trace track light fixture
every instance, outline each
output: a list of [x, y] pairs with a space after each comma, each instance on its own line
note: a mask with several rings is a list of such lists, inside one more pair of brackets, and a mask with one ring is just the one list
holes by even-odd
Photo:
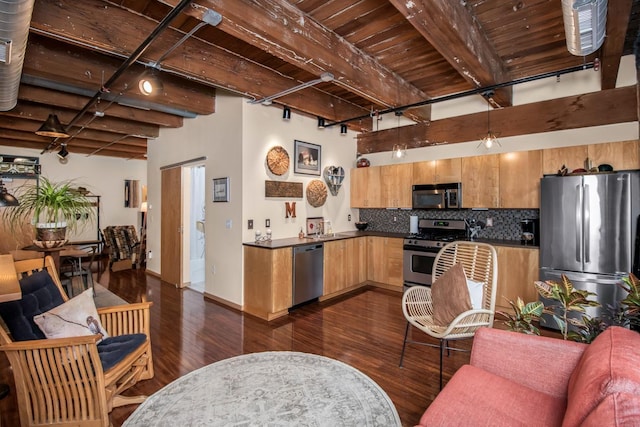
[[157, 68], [152, 68], [144, 72], [138, 83], [139, 90], [143, 95], [148, 96], [155, 95], [161, 93], [163, 89], [163, 85], [161, 80], [159, 77]]
[[283, 109], [283, 113], [282, 118], [284, 121], [289, 121], [291, 118], [291, 110], [290, 108], [285, 106]]
[[69, 153], [66, 148], [66, 144], [62, 143], [64, 144], [61, 144], [61, 147], [57, 155], [60, 159], [65, 159], [69, 154]]
[[47, 119], [34, 134], [47, 137], [60, 138], [68, 138], [70, 135], [66, 132], [64, 128], [55, 114], [49, 114]]
[[324, 129], [325, 127], [325, 119], [321, 117], [318, 117], [318, 129]]
[[342, 136], [346, 136], [348, 128], [346, 124], [341, 124], [340, 127], [340, 135]]

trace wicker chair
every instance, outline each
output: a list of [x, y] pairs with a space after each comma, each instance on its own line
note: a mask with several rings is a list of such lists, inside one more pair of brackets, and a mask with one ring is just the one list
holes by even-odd
[[407, 343], [436, 346], [427, 342], [409, 340], [408, 335], [410, 324], [432, 337], [439, 339], [440, 357], [440, 389], [442, 389], [442, 378], [443, 358], [445, 350], [462, 350], [458, 348], [449, 347], [448, 341], [471, 338], [479, 328], [484, 326], [492, 327], [494, 319], [497, 282], [497, 257], [495, 249], [491, 245], [475, 242], [457, 241], [448, 244], [441, 249], [435, 258], [432, 273], [432, 278], [434, 282], [445, 272], [457, 263], [461, 264], [468, 279], [483, 283], [482, 309], [474, 309], [461, 313], [449, 325], [436, 325], [433, 320], [433, 307], [430, 287], [422, 286], [413, 286], [404, 293], [402, 301], [402, 307], [407, 323], [400, 362], [401, 368]]
[[[4, 329], [0, 327], [0, 350], [5, 352], [12, 366], [16, 387], [21, 426], [41, 426], [47, 424], [83, 426], [110, 426], [109, 412], [115, 407], [143, 402], [147, 396], [121, 396], [122, 392], [128, 389], [140, 380], [152, 378], [154, 373], [149, 335], [149, 302], [97, 309], [101, 323], [110, 336], [123, 341], [134, 334], [145, 334], [140, 344], [105, 371], [101, 360], [97, 335], [67, 338], [15, 341]], [[68, 300], [60, 282], [51, 257], [45, 257], [44, 264], [42, 259], [19, 261], [14, 263], [19, 278], [29, 276], [35, 272], [46, 269], [57, 287], [64, 302]]]

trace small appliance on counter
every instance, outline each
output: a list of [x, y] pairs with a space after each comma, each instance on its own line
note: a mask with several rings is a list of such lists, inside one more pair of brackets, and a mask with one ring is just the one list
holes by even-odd
[[539, 219], [525, 219], [520, 222], [521, 230], [521, 245], [538, 246], [539, 244]]

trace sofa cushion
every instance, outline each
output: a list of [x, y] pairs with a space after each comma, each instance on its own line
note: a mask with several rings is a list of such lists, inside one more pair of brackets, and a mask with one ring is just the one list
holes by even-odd
[[33, 317], [62, 304], [64, 301], [59, 289], [52, 279], [48, 272], [43, 270], [24, 277], [19, 281], [23, 297], [19, 300], [6, 302], [0, 304], [0, 315], [4, 321], [8, 328], [13, 340], [18, 341], [41, 339], [46, 337], [33, 320]]
[[621, 327], [611, 326], [597, 337], [586, 349], [569, 380], [567, 397], [568, 401], [563, 427], [569, 427], [580, 426], [601, 403], [610, 395], [617, 393], [624, 393], [640, 395], [640, 354], [638, 350], [640, 346], [640, 334]]
[[93, 289], [90, 288], [68, 301], [44, 313], [34, 316], [33, 320], [40, 328], [47, 338], [62, 338], [92, 335], [97, 334], [101, 335], [101, 339], [107, 338], [108, 334], [100, 322], [93, 298]]
[[550, 396], [490, 373], [471, 365], [464, 365], [455, 374], [422, 416], [420, 426], [446, 426], [450, 427], [487, 426], [557, 426], [561, 424], [566, 404], [564, 399]]
[[448, 325], [460, 314], [472, 308], [464, 270], [461, 264], [457, 263], [445, 272], [432, 284], [431, 289], [433, 305], [433, 318], [435, 323], [439, 325]]

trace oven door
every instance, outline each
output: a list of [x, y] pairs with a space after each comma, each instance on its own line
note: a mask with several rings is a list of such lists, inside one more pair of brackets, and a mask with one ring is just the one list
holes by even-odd
[[403, 280], [405, 287], [416, 285], [430, 286], [432, 282], [432, 271], [435, 258], [439, 250], [438, 248], [431, 249], [410, 247], [406, 244], [403, 251]]

